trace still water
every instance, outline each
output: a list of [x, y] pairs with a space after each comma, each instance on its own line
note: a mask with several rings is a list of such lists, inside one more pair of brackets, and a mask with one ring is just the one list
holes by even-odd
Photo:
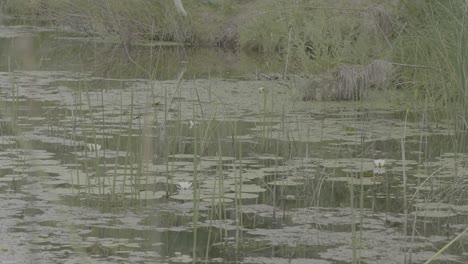
[[[269, 80], [254, 77], [261, 73], [282, 72], [280, 63], [247, 54], [158, 44], [125, 49], [112, 38], [87, 38], [45, 25], [31, 27], [29, 22], [5, 19], [0, 31], [0, 165], [0, 263], [352, 263], [353, 255], [364, 263], [423, 263], [466, 228], [468, 210], [465, 192], [468, 177], [466, 135], [453, 133], [448, 122], [428, 120], [424, 111], [409, 111], [397, 107], [385, 99], [384, 91], [375, 92], [361, 102], [304, 102], [300, 100], [304, 79]], [[439, 257], [439, 263], [468, 263], [468, 237], [464, 235]]]

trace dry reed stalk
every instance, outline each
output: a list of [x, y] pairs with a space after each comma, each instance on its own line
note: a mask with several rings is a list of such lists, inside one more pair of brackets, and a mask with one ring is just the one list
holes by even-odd
[[393, 34], [394, 30], [394, 24], [393, 20], [391, 16], [383, 7], [377, 6], [372, 6], [367, 9], [364, 16], [365, 16], [364, 26], [368, 32], [374, 35], [379, 35], [387, 38]]
[[391, 77], [393, 67], [391, 63], [383, 60], [375, 60], [367, 65], [362, 66], [360, 65], [340, 66], [333, 74], [337, 83], [336, 92], [331, 99], [340, 100], [354, 100], [359, 99], [372, 87], [379, 89], [383, 89]]
[[371, 88], [384, 89], [391, 79], [393, 71], [393, 67], [392, 63], [382, 60], [375, 60], [366, 65], [345, 65], [337, 67], [332, 73], [330, 77], [321, 77], [313, 79], [305, 91], [303, 98], [303, 100], [359, 100]]

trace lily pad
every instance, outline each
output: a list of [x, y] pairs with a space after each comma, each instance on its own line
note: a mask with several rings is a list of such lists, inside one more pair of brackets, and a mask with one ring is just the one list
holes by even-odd
[[[166, 196], [166, 192], [164, 191], [158, 191], [154, 192], [149, 190], [145, 190], [140, 192], [140, 196], [139, 199], [142, 200], [155, 200], [160, 199]], [[130, 199], [130, 195], [126, 195], [128, 199], [129, 197]]]
[[351, 178], [348, 182], [348, 184], [359, 185], [377, 185], [382, 184], [382, 179], [379, 177], [367, 177], [359, 179]]
[[262, 168], [261, 170], [265, 173], [271, 174], [272, 173], [284, 173], [292, 170], [292, 168], [288, 166], [278, 166], [276, 167], [272, 167]]
[[[170, 196], [170, 199], [181, 201], [193, 201], [194, 199], [193, 194], [190, 190], [190, 192], [185, 192]], [[201, 200], [209, 197], [209, 195], [200, 193], [198, 196], [199, 199]]]
[[305, 183], [296, 182], [292, 180], [286, 179], [282, 179], [284, 180], [279, 180], [268, 182], [269, 185], [284, 186], [299, 186], [304, 184]]
[[439, 187], [437, 186], [429, 186], [425, 185], [427, 186], [418, 186], [411, 189], [414, 189], [418, 191], [435, 191], [439, 189]]
[[468, 205], [461, 205], [457, 206], [452, 206], [452, 209], [458, 212], [463, 214], [467, 214], [468, 212]]
[[[266, 190], [266, 189], [254, 184], [243, 184], [245, 185], [237, 186], [237, 190], [241, 190], [242, 192], [249, 193], [258, 193], [265, 192]], [[231, 189], [233, 191], [235, 191], [236, 186], [232, 186]]]
[[205, 202], [210, 202], [210, 203], [214, 201], [215, 204], [221, 204], [230, 203], [234, 202], [234, 200], [230, 198], [222, 197], [208, 197], [210, 198], [205, 198], [201, 200]]
[[326, 180], [331, 181], [344, 182], [348, 182], [350, 179], [350, 177], [327, 177]]
[[211, 156], [209, 157], [203, 157], [202, 160], [207, 161], [220, 161], [218, 160], [222, 159], [220, 160], [224, 162], [231, 161], [237, 160], [233, 157], [227, 157], [223, 156], [221, 157]]
[[454, 205], [443, 203], [419, 203], [412, 205], [418, 210], [422, 210], [420, 211], [427, 210], [439, 210], [441, 211], [446, 210], [450, 210], [453, 206]]
[[258, 194], [248, 193], [238, 193], [240, 194], [232, 193], [227, 193], [223, 195], [225, 198], [238, 199], [255, 199], [259, 197], [259, 195]]
[[[194, 155], [192, 154], [176, 154], [168, 156], [169, 158], [181, 160], [192, 160], [194, 159]], [[197, 158], [200, 158], [200, 156], [197, 156]]]
[[424, 210], [422, 211], [416, 211], [410, 213], [418, 217], [431, 218], [445, 218], [452, 217], [458, 215], [455, 213], [450, 211], [438, 210]]

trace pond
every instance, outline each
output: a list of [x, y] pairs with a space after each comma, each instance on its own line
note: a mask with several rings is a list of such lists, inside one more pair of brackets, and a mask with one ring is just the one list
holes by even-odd
[[[0, 263], [352, 263], [354, 258], [366, 263], [422, 263], [466, 229], [468, 211], [466, 194], [468, 155], [465, 133], [454, 133], [448, 122], [429, 120], [427, 110], [401, 109], [387, 99], [389, 91], [374, 91], [360, 102], [335, 102], [301, 101], [301, 86], [305, 77], [290, 75], [289, 80], [261, 78], [260, 73], [284, 72], [280, 63], [242, 53], [190, 48], [159, 43], [127, 50], [110, 38], [85, 38], [48, 26], [46, 22], [39, 26], [6, 18], [0, 29], [0, 88], [0, 197]], [[438, 258], [439, 263], [468, 263], [468, 235], [463, 235]]]

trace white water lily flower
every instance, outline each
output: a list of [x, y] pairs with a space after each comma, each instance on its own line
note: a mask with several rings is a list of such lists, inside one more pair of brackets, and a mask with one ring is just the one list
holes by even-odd
[[385, 174], [386, 170], [386, 169], [381, 167], [377, 167], [373, 169], [374, 176], [375, 175], [380, 175]]
[[88, 143], [87, 146], [90, 151], [97, 151], [101, 149], [101, 145], [99, 144], [94, 144]]
[[378, 160], [374, 160], [374, 163], [375, 167], [384, 167], [385, 165], [385, 159], [376, 159]]
[[177, 185], [178, 189], [185, 190], [190, 189], [192, 186], [192, 182], [179, 182], [175, 185]]

